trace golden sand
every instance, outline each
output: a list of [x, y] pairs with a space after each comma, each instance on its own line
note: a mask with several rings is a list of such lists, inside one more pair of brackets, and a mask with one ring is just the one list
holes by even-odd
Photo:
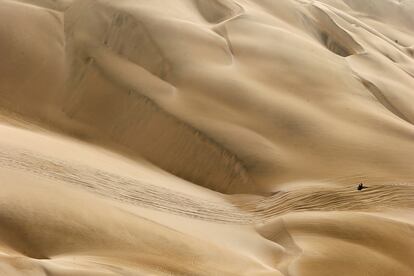
[[[12, 0], [1, 0], [0, 8], [0, 275], [67, 276], [203, 275], [302, 276], [413, 276], [414, 270], [414, 0]], [[356, 189], [360, 181], [369, 188], [360, 191]]]

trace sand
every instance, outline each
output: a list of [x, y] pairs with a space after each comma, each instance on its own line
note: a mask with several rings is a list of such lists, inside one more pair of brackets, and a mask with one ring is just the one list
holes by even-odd
[[[69, 276], [149, 275], [368, 276], [414, 276], [414, 0], [404, 0], [65, 0], [2, 0], [0, 8], [0, 275]], [[369, 188], [360, 191], [355, 188], [361, 181]]]

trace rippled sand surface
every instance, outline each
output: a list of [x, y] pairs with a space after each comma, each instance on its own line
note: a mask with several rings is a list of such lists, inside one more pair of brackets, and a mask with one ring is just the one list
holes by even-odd
[[[0, 7], [0, 275], [67, 276], [203, 275], [312, 276], [350, 275], [355, 276], [414, 276], [414, 0], [20, 0], [2, 0]], [[356, 186], [361, 182], [369, 188], [358, 191]]]

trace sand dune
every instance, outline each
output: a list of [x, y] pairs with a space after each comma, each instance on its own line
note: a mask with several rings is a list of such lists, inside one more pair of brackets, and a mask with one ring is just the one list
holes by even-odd
[[[0, 196], [0, 275], [282, 275], [286, 276], [361, 275], [414, 275], [414, 16], [414, 1], [374, 0], [119, 0], [2, 0], [0, 5], [0, 170], [2, 189]], [[357, 192], [356, 185], [362, 181], [369, 188]]]

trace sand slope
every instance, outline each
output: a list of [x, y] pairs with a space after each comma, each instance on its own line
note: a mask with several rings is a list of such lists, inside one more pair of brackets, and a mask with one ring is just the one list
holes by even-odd
[[[373, 275], [414, 275], [414, 16], [414, 2], [387, 0], [153, 0], [149, 1], [119, 0], [5, 0], [0, 3], [0, 170], [2, 190], [0, 197], [0, 275]], [[354, 189], [361, 180], [370, 188], [361, 192]]]

